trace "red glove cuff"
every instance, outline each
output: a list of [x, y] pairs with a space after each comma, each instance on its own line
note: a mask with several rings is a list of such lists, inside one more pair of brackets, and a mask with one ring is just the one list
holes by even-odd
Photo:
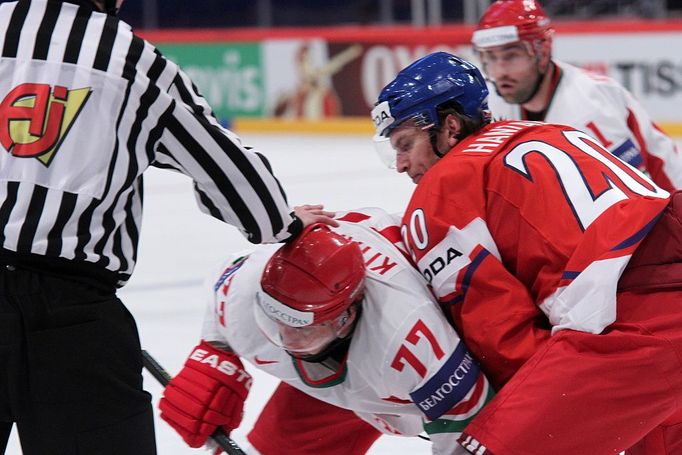
[[202, 340], [194, 349], [185, 362], [185, 366], [198, 371], [228, 386], [243, 399], [245, 400], [252, 383], [252, 377], [245, 369], [239, 357], [234, 353], [221, 350], [212, 345], [206, 341]]
[[243, 413], [243, 406], [253, 379], [244, 369], [242, 363], [236, 354], [219, 349], [203, 340], [192, 352], [177, 376], [170, 381], [159, 404], [162, 418], [180, 434], [190, 447], [201, 447], [219, 425], [229, 432], [240, 425]]

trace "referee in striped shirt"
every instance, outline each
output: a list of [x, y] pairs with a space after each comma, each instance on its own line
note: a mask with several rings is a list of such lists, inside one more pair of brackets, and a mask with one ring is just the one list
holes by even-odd
[[135, 322], [114, 291], [128, 279], [134, 267], [142, 213], [142, 173], [150, 166], [172, 169], [192, 177], [201, 210], [236, 227], [255, 243], [284, 241], [298, 233], [304, 225], [320, 221], [333, 223], [321, 206], [301, 206], [292, 211], [264, 156], [244, 147], [237, 136], [221, 127], [187, 75], [115, 16], [122, 0], [22, 0], [0, 3], [0, 453], [4, 453], [12, 424], [16, 423], [24, 455], [147, 455], [156, 453], [150, 395], [142, 389], [140, 344]]

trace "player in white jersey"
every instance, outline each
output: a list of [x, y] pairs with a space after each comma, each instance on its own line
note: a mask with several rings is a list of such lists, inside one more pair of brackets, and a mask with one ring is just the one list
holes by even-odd
[[[291, 244], [263, 246], [244, 257], [231, 259], [213, 276], [201, 344], [194, 349], [183, 369], [169, 384], [160, 403], [161, 415], [193, 447], [201, 446], [218, 425], [229, 431], [238, 426], [251, 379], [240, 362], [241, 358], [306, 394], [337, 407], [348, 409], [382, 433], [415, 436], [426, 430], [432, 442], [433, 453], [448, 454], [466, 453], [456, 442], [458, 433], [491, 397], [492, 391], [484, 375], [444, 316], [420, 274], [392, 241], [400, 238], [396, 225], [376, 223], [391, 217], [377, 209], [344, 214], [338, 229], [316, 224], [308, 228]], [[325, 436], [340, 438], [314, 407], [294, 411], [309, 416], [296, 432], [311, 434], [307, 441], [298, 436], [296, 449], [267, 450], [250, 438], [260, 453], [364, 453], [369, 446], [353, 451], [346, 444], [332, 448], [324, 443]], [[268, 432], [268, 439], [285, 443], [290, 436], [277, 421], [290, 425], [290, 413], [275, 419]]]
[[491, 85], [489, 105], [494, 117], [499, 120], [534, 120], [569, 125], [590, 133], [612, 153], [635, 167], [647, 172], [658, 185], [669, 191], [682, 188], [682, 158], [675, 144], [652, 120], [641, 104], [621, 85], [609, 77], [590, 73], [577, 67], [552, 58], [551, 51], [553, 30], [549, 19], [539, 3], [534, 0], [498, 0], [491, 5], [482, 17], [472, 37], [472, 42], [479, 55], [483, 69]]

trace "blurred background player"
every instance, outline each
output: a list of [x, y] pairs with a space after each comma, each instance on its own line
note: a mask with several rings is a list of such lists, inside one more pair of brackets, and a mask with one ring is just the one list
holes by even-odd
[[169, 384], [160, 403], [161, 415], [193, 448], [201, 446], [218, 425], [228, 430], [238, 427], [251, 379], [243, 367], [239, 357], [283, 381], [264, 409], [248, 439], [262, 455], [316, 453], [328, 455], [364, 454], [380, 433], [411, 436], [427, 431], [437, 454], [466, 453], [455, 441], [469, 418], [481, 409], [493, 391], [435, 302], [424, 281], [404, 255], [388, 238], [399, 240], [398, 226], [384, 213], [375, 209], [344, 214], [337, 229], [315, 224], [286, 246], [263, 246], [247, 256], [229, 261], [212, 279], [201, 344], [196, 347], [180, 372]]
[[489, 122], [486, 83], [476, 66], [444, 51], [427, 56], [404, 68], [381, 92], [373, 114], [380, 146], [390, 147], [399, 172], [406, 172], [417, 185], [403, 218], [401, 233], [413, 259], [493, 384], [502, 387], [494, 399], [466, 426], [461, 442], [474, 455], [565, 455], [618, 453], [679, 455], [682, 451], [682, 193], [669, 194], [632, 166], [614, 157], [592, 137], [569, 126], [523, 121]]
[[611, 78], [589, 72], [552, 58], [552, 38], [554, 33], [548, 16], [536, 0], [498, 0], [491, 4], [482, 16], [472, 37], [472, 42], [482, 64], [482, 68], [494, 90], [488, 101], [494, 118], [500, 120], [532, 120], [571, 125], [594, 136], [612, 153], [642, 171], [646, 171], [659, 186], [669, 191], [682, 187], [682, 158], [674, 142], [654, 124], [642, 105], [623, 87]]

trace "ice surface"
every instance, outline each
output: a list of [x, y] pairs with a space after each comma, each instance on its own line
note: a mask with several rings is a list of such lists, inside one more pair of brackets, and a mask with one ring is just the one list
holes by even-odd
[[[200, 212], [195, 203], [190, 180], [182, 175], [151, 168], [145, 176], [145, 214], [142, 230], [138, 265], [133, 278], [118, 294], [136, 317], [143, 346], [172, 374], [178, 372], [188, 353], [198, 340], [204, 306], [204, 290], [201, 285], [206, 273], [231, 253], [251, 246], [236, 230]], [[397, 212], [404, 209], [413, 188], [409, 178], [384, 167], [375, 153], [369, 137], [362, 136], [243, 134], [244, 142], [264, 153], [269, 159], [293, 206], [308, 203], [324, 203], [329, 210], [343, 210], [361, 207], [374, 206]], [[276, 384], [277, 380], [247, 365], [247, 369], [254, 375], [254, 384], [246, 404], [244, 422], [231, 436], [240, 444], [245, 443], [245, 436]], [[370, 451], [369, 455], [411, 455], [430, 454], [430, 444], [422, 439], [382, 436]], [[210, 453], [202, 449], [189, 449], [172, 429], [156, 416], [158, 455], [184, 455]], [[145, 370], [145, 388], [153, 395], [155, 410], [162, 388]], [[16, 435], [13, 433], [6, 455], [17, 455], [21, 453]]]
[[[152, 169], [145, 174], [145, 209], [137, 269], [129, 283], [118, 294], [136, 318], [143, 346], [172, 374], [177, 373], [190, 350], [198, 340], [204, 308], [204, 291], [201, 285], [206, 273], [233, 252], [249, 248], [249, 244], [235, 228], [223, 224], [200, 212], [194, 200], [191, 181], [182, 175], [162, 170]], [[364, 136], [296, 135], [265, 135], [243, 134], [245, 144], [255, 147], [267, 156], [287, 193], [292, 206], [307, 203], [324, 203], [329, 210], [342, 210], [376, 205], [391, 211], [403, 210], [413, 187], [408, 178], [384, 167], [372, 149], [371, 138]], [[254, 385], [247, 401], [243, 425], [232, 434], [237, 443], [245, 443], [245, 435], [277, 383], [275, 379], [247, 365], [247, 369], [254, 375]], [[430, 454], [430, 444], [422, 439], [382, 436], [369, 453], [375, 455]], [[156, 423], [158, 455], [183, 455], [209, 453], [203, 449], [190, 449], [174, 431], [157, 416]], [[153, 394], [155, 408], [161, 393], [162, 387], [145, 371], [145, 389]], [[6, 453], [12, 455], [22, 453], [14, 433]]]

